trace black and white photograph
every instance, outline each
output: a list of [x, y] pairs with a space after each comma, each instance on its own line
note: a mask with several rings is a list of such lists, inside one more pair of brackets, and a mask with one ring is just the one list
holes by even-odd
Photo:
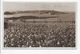
[[3, 5], [4, 3], [3, 7], [4, 15], [4, 34], [3, 41], [4, 45], [3, 43], [4, 48], [8, 47], [10, 48], [14, 47], [21, 48], [32, 48], [37, 47], [35, 48], [43, 47], [41, 48], [46, 47], [44, 48], [52, 47], [76, 47], [76, 43], [75, 28], [75, 15], [76, 3], [74, 2], [4, 2]]

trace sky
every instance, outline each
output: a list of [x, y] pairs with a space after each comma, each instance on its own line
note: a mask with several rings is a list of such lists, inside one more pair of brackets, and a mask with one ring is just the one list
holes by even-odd
[[54, 10], [68, 12], [74, 12], [76, 7], [76, 3], [65, 3], [67, 2], [63, 3], [59, 2], [60, 3], [50, 3], [40, 2], [42, 3], [38, 2], [33, 3], [35, 2], [5, 2], [4, 1], [3, 6], [4, 11], [21, 11], [34, 10]]

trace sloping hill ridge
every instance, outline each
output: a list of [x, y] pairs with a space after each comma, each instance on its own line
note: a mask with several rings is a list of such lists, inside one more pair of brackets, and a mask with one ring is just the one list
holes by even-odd
[[22, 13], [31, 13], [44, 14], [48, 14], [46, 13], [50, 14], [48, 13], [53, 14], [64, 14], [66, 12], [62, 12], [53, 10], [30, 10], [28, 11], [18, 11], [14, 12], [16, 11], [12, 12], [6, 11], [5, 10], [4, 15], [10, 15]]
[[[66, 21], [75, 21], [75, 13], [70, 13], [62, 12], [51, 10], [39, 10], [41, 11], [37, 10], [33, 10], [35, 11], [23, 11], [11, 12], [9, 13], [8, 11], [6, 15], [5, 13], [7, 12], [4, 12], [4, 17], [5, 15], [8, 16], [3, 18], [13, 20], [22, 19], [28, 19], [26, 20], [31, 19], [43, 19], [54, 20], [55, 17], [57, 20]], [[14, 14], [9, 14], [12, 13]], [[9, 18], [9, 16], [10, 16], [10, 17]]]

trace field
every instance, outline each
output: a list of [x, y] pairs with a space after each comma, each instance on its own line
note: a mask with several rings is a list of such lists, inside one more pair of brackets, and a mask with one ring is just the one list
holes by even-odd
[[[8, 20], [6, 24], [5, 22], [4, 29], [4, 47], [75, 47], [75, 23], [74, 18], [75, 18], [73, 14], [69, 15], [71, 14], [64, 14], [62, 15], [58, 15], [58, 18], [51, 18], [50, 20], [50, 18], [46, 20], [44, 19], [45, 20], [41, 19], [44, 21], [39, 21], [39, 20], [37, 21], [33, 19], [33, 21], [30, 20], [31, 21], [27, 21], [30, 19], [29, 18], [25, 19], [25, 22], [24, 20], [22, 21], [21, 22], [22, 18], [18, 20], [11, 21], [9, 22]], [[9, 20], [13, 20], [11, 19], [5, 18], [5, 19]]]

